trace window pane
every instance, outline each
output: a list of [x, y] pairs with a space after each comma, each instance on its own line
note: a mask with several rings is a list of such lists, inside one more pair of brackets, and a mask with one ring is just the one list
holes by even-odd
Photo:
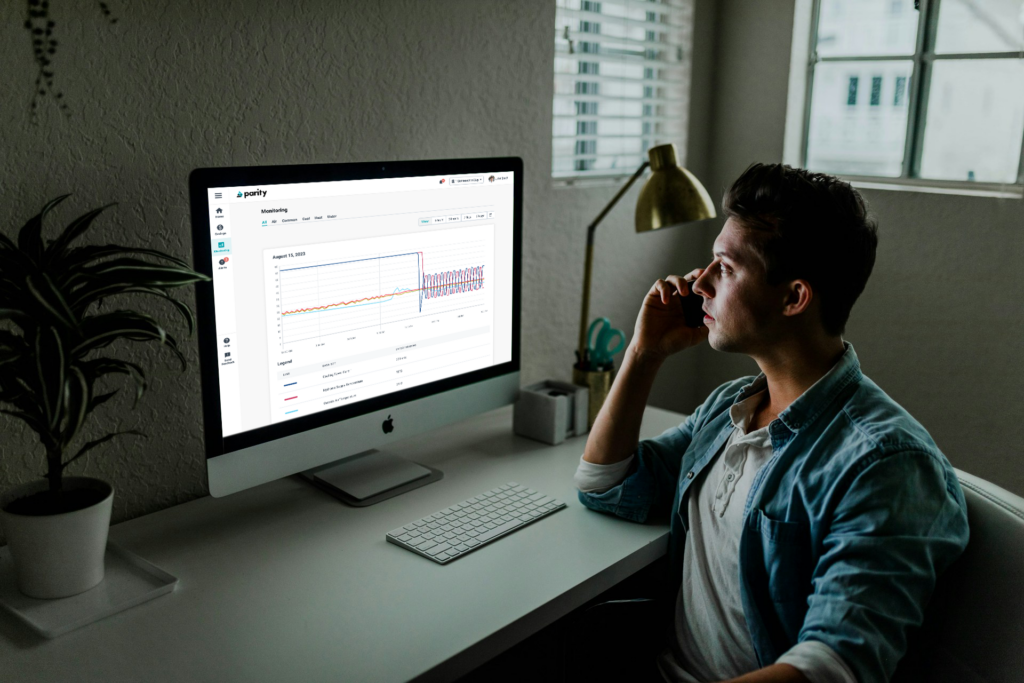
[[814, 73], [807, 156], [807, 167], [812, 170], [833, 173], [896, 177], [901, 176], [908, 111], [907, 90], [913, 67], [911, 60], [896, 61], [826, 62], [817, 64]]
[[939, 9], [936, 43], [936, 53], [966, 53], [1020, 51], [1024, 49], [1024, 2], [1020, 0], [942, 0]]
[[821, 0], [817, 36], [817, 52], [820, 57], [854, 56], [870, 55], [875, 56], [902, 55], [913, 55], [915, 51], [918, 19], [913, 0]]
[[971, 60], [936, 60], [932, 71], [920, 174], [924, 178], [1013, 183], [1017, 181], [1024, 127], [1024, 61], [1017, 59], [975, 59]]

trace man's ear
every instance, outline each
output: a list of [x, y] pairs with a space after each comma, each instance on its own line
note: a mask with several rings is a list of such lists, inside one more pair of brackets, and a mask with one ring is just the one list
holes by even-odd
[[814, 292], [809, 282], [802, 279], [790, 281], [786, 287], [783, 312], [784, 316], [793, 316], [798, 315], [808, 310], [814, 299]]

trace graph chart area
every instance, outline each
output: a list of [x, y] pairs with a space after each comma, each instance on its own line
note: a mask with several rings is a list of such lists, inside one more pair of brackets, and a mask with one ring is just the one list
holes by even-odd
[[273, 421], [285, 420], [489, 366], [493, 361], [493, 225], [435, 231], [265, 250], [267, 314]]

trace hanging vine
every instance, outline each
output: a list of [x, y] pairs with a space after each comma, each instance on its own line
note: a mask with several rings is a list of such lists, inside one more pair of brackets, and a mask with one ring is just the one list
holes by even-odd
[[[53, 98], [62, 112], [67, 113], [69, 108], [63, 101], [63, 92], [55, 87], [53, 61], [59, 42], [53, 37], [55, 24], [50, 14], [50, 4], [48, 0], [27, 0], [27, 15], [24, 26], [31, 38], [35, 63], [37, 67], [37, 73], [31, 105], [31, 122], [36, 125], [40, 98], [49, 96]], [[98, 6], [104, 18], [111, 24], [117, 23], [117, 18], [113, 16], [106, 2], [98, 1]]]

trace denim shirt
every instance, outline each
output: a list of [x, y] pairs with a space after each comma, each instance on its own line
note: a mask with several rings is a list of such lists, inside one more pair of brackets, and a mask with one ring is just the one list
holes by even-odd
[[[969, 535], [965, 500], [952, 467], [927, 432], [913, 417], [863, 374], [853, 346], [844, 341], [846, 352], [831, 370], [768, 425], [773, 454], [756, 475], [745, 504], [739, 552], [741, 602], [760, 667], [767, 666], [799, 641], [822, 641], [842, 657], [861, 683], [888, 681], [907, 648], [908, 628], [919, 626], [938, 577], [965, 549]], [[685, 422], [653, 439], [641, 441], [626, 480], [602, 493], [579, 493], [579, 500], [587, 507], [638, 522], [669, 519], [672, 575], [679, 582], [688, 521], [684, 495], [703, 469], [718, 454], [733, 429], [728, 408], [767, 386], [764, 374], [720, 385]]]

